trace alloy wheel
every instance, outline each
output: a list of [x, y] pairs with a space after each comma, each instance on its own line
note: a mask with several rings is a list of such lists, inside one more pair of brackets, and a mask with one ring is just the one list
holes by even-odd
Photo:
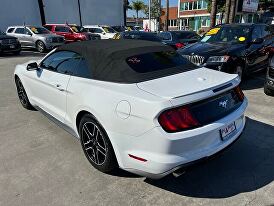
[[43, 42], [42, 41], [38, 41], [37, 44], [37, 49], [40, 53], [44, 52], [45, 48], [45, 46]]
[[99, 166], [99, 165], [103, 165], [106, 160], [108, 150], [107, 145], [103, 136], [99, 128], [92, 122], [87, 122], [83, 125], [82, 130], [83, 146], [86, 153], [89, 159], [95, 164]]
[[16, 82], [18, 96], [20, 101], [23, 106], [26, 106], [28, 104], [28, 100], [27, 95], [20, 79], [17, 79]]

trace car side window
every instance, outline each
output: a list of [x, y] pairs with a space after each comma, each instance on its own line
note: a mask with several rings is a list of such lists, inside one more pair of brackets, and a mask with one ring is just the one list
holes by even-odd
[[13, 32], [15, 28], [9, 28], [7, 31], [7, 33], [12, 33]]
[[41, 61], [40, 67], [44, 69], [65, 74], [69, 74], [72, 75], [75, 67], [75, 63], [73, 60], [77, 55], [76, 53], [67, 51], [59, 51], [61, 52], [56, 52], [52, 54], [48, 57], [42, 62]]
[[264, 38], [270, 35], [271, 34], [270, 27], [268, 26], [261, 26], [262, 34], [262, 38]]
[[25, 34], [25, 28], [17, 28], [15, 31], [16, 34]]
[[52, 26], [49, 25], [45, 25], [44, 28], [48, 29], [50, 32], [52, 30]]
[[87, 78], [91, 78], [91, 74], [90, 69], [87, 62], [83, 57], [79, 56], [78, 60], [78, 64], [76, 68], [75, 69], [74, 75], [80, 77]]
[[95, 28], [95, 33], [103, 33], [103, 30], [99, 28]]
[[66, 33], [70, 32], [70, 28], [63, 26], [56, 26], [55, 29], [56, 32], [66, 32]]
[[252, 40], [254, 40], [258, 38], [262, 38], [262, 35], [260, 27], [256, 26], [255, 26], [252, 33]]
[[158, 35], [165, 41], [171, 41], [171, 34], [168, 32], [163, 32]]

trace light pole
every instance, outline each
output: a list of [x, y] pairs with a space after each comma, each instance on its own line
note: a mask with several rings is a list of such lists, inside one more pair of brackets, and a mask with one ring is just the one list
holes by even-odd
[[148, 2], [149, 8], [149, 31], [151, 31], [151, 0], [149, 0], [149, 4]]
[[78, 0], [78, 10], [79, 14], [80, 26], [82, 26], [82, 20], [81, 7], [80, 0]]

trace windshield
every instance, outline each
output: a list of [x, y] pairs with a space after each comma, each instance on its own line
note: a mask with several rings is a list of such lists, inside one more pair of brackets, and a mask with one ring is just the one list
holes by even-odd
[[84, 29], [83, 27], [79, 26], [71, 26], [71, 28], [74, 32], [78, 33], [82, 33]]
[[250, 35], [252, 32], [252, 28], [247, 26], [244, 26], [238, 25], [236, 26], [231, 26], [217, 27], [208, 31], [205, 35], [201, 40], [201, 42], [244, 42], [248, 40], [249, 40]]
[[116, 33], [114, 29], [110, 27], [102, 27], [105, 32], [108, 33]]
[[31, 27], [29, 28], [33, 33], [38, 34], [49, 34], [50, 32], [50, 31], [42, 27]]
[[124, 35], [124, 39], [133, 39], [144, 40], [157, 42], [161, 42], [161, 39], [156, 36], [156, 35], [149, 33], [125, 33]]

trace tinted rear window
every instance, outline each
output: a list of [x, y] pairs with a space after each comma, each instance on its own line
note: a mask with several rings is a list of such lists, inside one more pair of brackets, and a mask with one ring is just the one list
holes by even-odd
[[196, 68], [196, 66], [191, 64], [188, 60], [184, 58], [176, 52], [174, 51], [164, 51], [162, 52], [156, 52], [143, 54], [129, 57], [126, 60], [127, 64], [136, 72], [139, 73], [146, 73], [158, 71], [167, 69], [171, 68], [180, 67], [186, 65], [190, 66], [191, 67]]

